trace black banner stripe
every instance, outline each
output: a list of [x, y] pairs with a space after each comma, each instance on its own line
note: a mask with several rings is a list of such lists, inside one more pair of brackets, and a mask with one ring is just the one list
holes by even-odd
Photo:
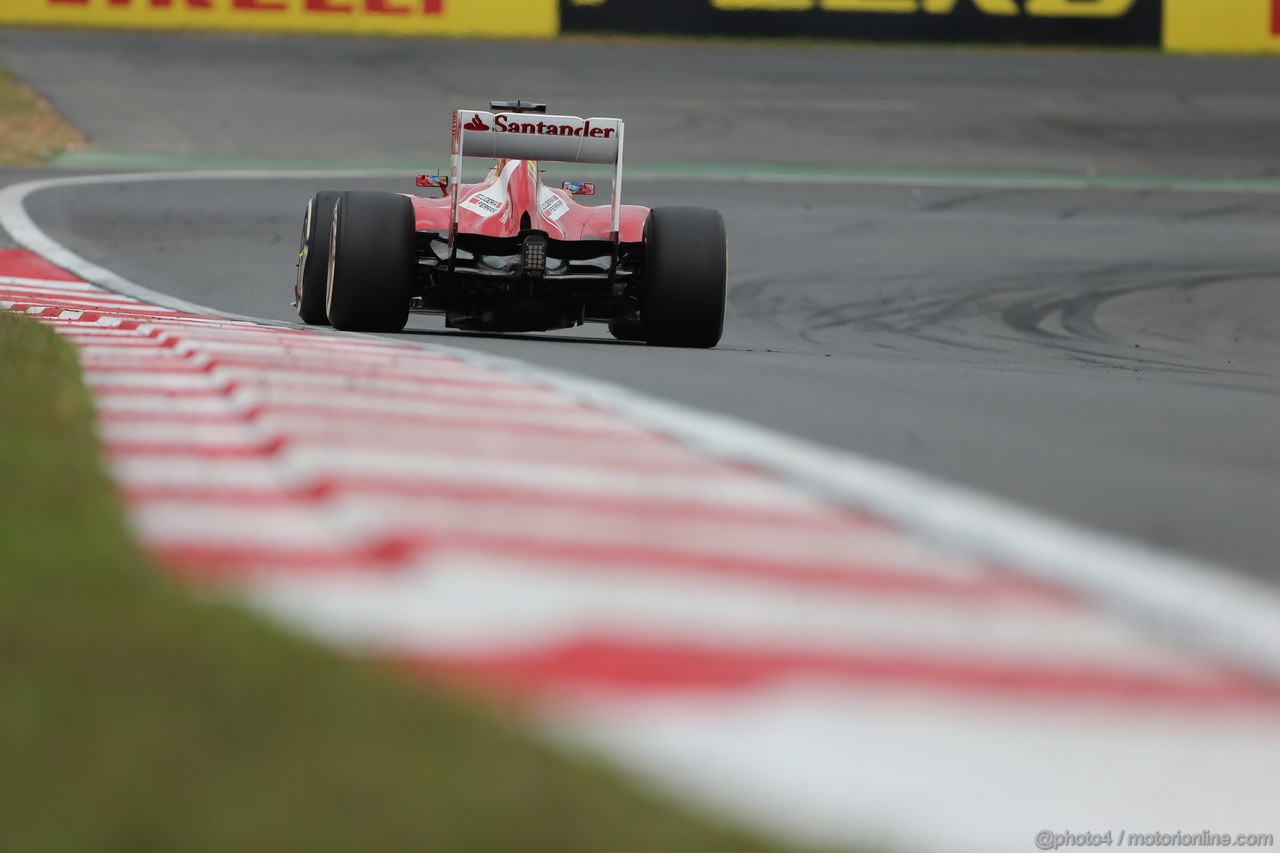
[[[719, 10], [709, 0], [607, 0], [586, 6], [570, 0], [561, 0], [561, 28], [564, 33], [613, 33], [716, 36], [832, 38], [872, 41], [972, 43], [1017, 43], [1043, 45], [1104, 45], [1157, 46], [1161, 45], [1163, 0], [1136, 0], [1131, 8], [1121, 17], [1043, 17], [1026, 13], [1026, 0], [1018, 0], [1021, 15], [984, 14], [972, 0], [958, 0], [952, 10], [944, 14], [847, 11], [826, 11], [816, 8], [804, 11]], [[1085, 8], [1091, 0], [1070, 0]]]

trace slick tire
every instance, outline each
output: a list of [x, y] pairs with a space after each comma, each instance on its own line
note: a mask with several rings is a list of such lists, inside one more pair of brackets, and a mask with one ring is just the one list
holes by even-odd
[[393, 332], [402, 330], [407, 323], [415, 274], [415, 221], [412, 205], [408, 198], [392, 193], [360, 191], [340, 193], [333, 210], [327, 282], [327, 314], [333, 327], [343, 331]]
[[312, 325], [328, 325], [327, 303], [327, 289], [328, 263], [334, 205], [339, 195], [338, 191], [321, 191], [314, 195], [306, 206], [294, 294], [297, 311], [303, 322]]
[[722, 337], [727, 287], [727, 261], [725, 228], [720, 212], [706, 208], [673, 207], [652, 209], [645, 225], [645, 283], [640, 316], [646, 343], [656, 346], [703, 348], [714, 347]]

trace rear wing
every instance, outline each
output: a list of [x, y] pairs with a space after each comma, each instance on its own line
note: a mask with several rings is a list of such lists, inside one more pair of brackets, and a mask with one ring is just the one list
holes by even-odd
[[616, 118], [585, 118], [522, 112], [516, 113], [456, 110], [453, 123], [451, 177], [451, 247], [458, 228], [462, 157], [500, 159], [540, 160], [571, 163], [612, 164], [614, 168], [611, 208], [612, 238], [617, 242], [620, 226], [624, 122]]

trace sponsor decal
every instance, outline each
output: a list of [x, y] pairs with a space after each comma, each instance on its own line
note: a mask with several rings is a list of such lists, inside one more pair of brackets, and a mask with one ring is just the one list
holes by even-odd
[[143, 29], [331, 32], [335, 33], [440, 36], [553, 37], [558, 31], [556, 0], [0, 0], [0, 25], [30, 24]]
[[507, 207], [507, 188], [512, 175], [519, 165], [518, 161], [510, 161], [489, 184], [478, 189], [465, 199], [460, 202], [459, 207], [486, 218], [499, 214]]
[[[287, 0], [44, 0], [48, 6], [92, 8], [98, 7], [119, 9], [136, 8], [167, 9], [178, 7], [214, 11], [222, 7], [235, 12], [288, 12], [292, 4]], [[413, 14], [435, 16], [443, 13], [444, 0], [340, 0], [303, 0], [299, 10], [303, 13], [353, 14], [359, 11], [374, 14], [409, 15]]]
[[505, 200], [488, 192], [482, 190], [473, 194], [459, 206], [486, 217], [499, 213], [505, 205]]
[[465, 130], [475, 132], [494, 132], [531, 135], [605, 139], [613, 139], [617, 132], [616, 128], [593, 126], [589, 120], [581, 123], [560, 121], [556, 122], [525, 120], [529, 117], [522, 114], [507, 115], [499, 113], [494, 116], [494, 124], [492, 128], [483, 121], [479, 115], [475, 115], [463, 126]]
[[554, 191], [544, 186], [539, 187], [539, 212], [543, 219], [552, 222], [556, 222], [569, 212], [569, 205]]

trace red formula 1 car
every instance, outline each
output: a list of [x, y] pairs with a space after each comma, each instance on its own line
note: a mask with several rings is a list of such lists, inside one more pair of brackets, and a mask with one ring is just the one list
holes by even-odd
[[[295, 291], [295, 305], [304, 322], [357, 331], [400, 331], [411, 313], [443, 314], [449, 328], [494, 332], [527, 332], [570, 328], [586, 322], [607, 323], [615, 338], [668, 346], [714, 347], [722, 335], [727, 273], [724, 223], [718, 211], [691, 207], [649, 208], [620, 204], [624, 126], [621, 119], [545, 115], [546, 105], [518, 101], [492, 103], [489, 111], [460, 110], [454, 113], [451, 176], [422, 175], [417, 186], [440, 189], [439, 198], [366, 191], [322, 191], [307, 204]], [[594, 194], [594, 183], [568, 182], [555, 189], [542, 182], [539, 161], [613, 165], [614, 172], [611, 206], [580, 204], [574, 196]], [[462, 185], [459, 177], [464, 156], [498, 160], [482, 183]]]

